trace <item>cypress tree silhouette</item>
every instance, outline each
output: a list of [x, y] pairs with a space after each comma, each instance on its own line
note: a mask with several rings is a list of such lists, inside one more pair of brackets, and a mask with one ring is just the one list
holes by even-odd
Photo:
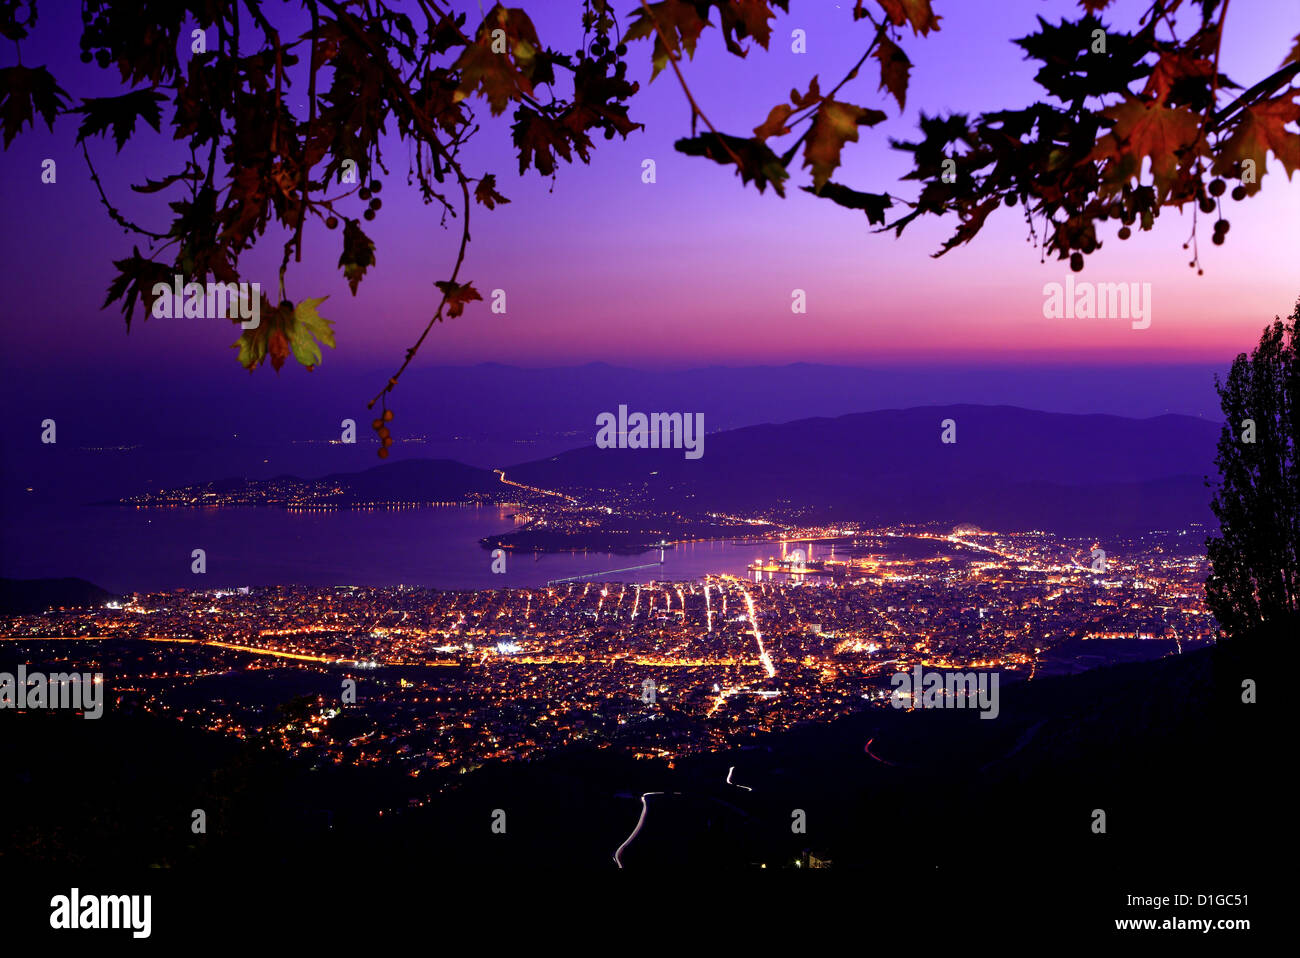
[[1300, 626], [1297, 586], [1300, 575], [1300, 478], [1296, 458], [1300, 429], [1300, 366], [1296, 336], [1300, 313], [1300, 299], [1290, 317], [1267, 326], [1249, 359], [1244, 352], [1236, 357], [1225, 383], [1215, 382], [1225, 417], [1215, 461], [1221, 476], [1211, 506], [1221, 528], [1206, 541], [1211, 570], [1206, 585], [1207, 603], [1227, 640], [1244, 640], [1253, 646], [1263, 640], [1294, 633]]

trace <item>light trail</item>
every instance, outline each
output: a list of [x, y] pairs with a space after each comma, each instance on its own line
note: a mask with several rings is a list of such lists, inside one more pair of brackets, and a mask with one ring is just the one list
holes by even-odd
[[895, 766], [895, 763], [890, 762], [881, 758], [871, 751], [871, 745], [874, 740], [874, 737], [866, 743], [865, 752], [871, 757], [877, 761], [888, 766]]
[[[634, 829], [627, 839], [622, 843], [613, 855], [613, 859], [620, 869], [624, 867], [621, 859], [621, 855], [630, 843], [636, 838], [644, 824], [648, 811], [647, 798], [652, 795], [662, 795], [667, 793], [661, 791], [643, 793], [641, 797], [642, 809], [639, 819]], [[671, 794], [680, 794], [678, 791]]]
[[565, 499], [570, 502], [575, 503], [579, 500], [575, 498], [558, 492], [547, 490], [506, 479], [504, 469], [494, 469], [492, 471], [499, 475], [501, 483], [541, 494]]
[[706, 718], [712, 717], [724, 703], [731, 689], [723, 689], [720, 693], [709, 710], [706, 714]]
[[167, 643], [194, 644], [293, 660], [332, 664], [343, 664], [356, 665], [362, 660], [356, 660], [289, 652], [225, 642], [216, 640], [206, 640], [160, 637], [142, 637], [144, 641]]
[[734, 765], [730, 767], [726, 777], [726, 783], [745, 790], [750, 791], [754, 790], [751, 787], [732, 782], [732, 774], [733, 776], [735, 766]]
[[769, 655], [765, 648], [758, 626], [755, 607], [753, 599], [749, 592], [742, 588], [741, 590], [746, 602], [751, 626], [759, 652], [759, 658], [765, 669], [769, 678], [775, 677], [776, 671]]
[[862, 673], [864, 677], [873, 673], [884, 666], [898, 663], [899, 659], [892, 659], [874, 663]]
[[290, 652], [276, 649], [245, 645], [215, 640], [157, 636], [104, 636], [0, 636], [2, 640], [29, 643], [52, 641], [142, 641], [160, 643], [192, 644], [277, 658], [326, 664], [351, 666], [370, 665], [372, 661], [379, 666], [397, 665], [404, 666], [451, 666], [460, 664], [453, 660], [417, 660], [413, 661], [393, 660], [385, 661], [352, 659]]
[[547, 582], [547, 587], [567, 582], [574, 582], [588, 580], [594, 577], [610, 575], [617, 573], [657, 567], [663, 565], [662, 561], [615, 569], [599, 571], [551, 580]]

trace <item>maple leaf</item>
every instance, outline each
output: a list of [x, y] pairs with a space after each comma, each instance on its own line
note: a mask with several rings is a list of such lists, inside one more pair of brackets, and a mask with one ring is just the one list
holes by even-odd
[[[531, 20], [521, 8], [504, 8], [499, 2], [488, 12], [479, 28], [475, 42], [464, 50], [452, 67], [461, 71], [461, 82], [452, 98], [457, 102], [478, 90], [487, 99], [492, 115], [501, 115], [511, 100], [533, 95], [532, 79], [537, 63], [537, 55], [541, 45]], [[494, 50], [494, 32], [503, 31], [507, 56]]]
[[35, 114], [39, 113], [51, 131], [56, 114], [68, 102], [68, 97], [45, 67], [31, 68], [15, 66], [0, 69], [0, 121], [3, 125], [4, 145], [6, 149], [25, 123], [35, 125]]
[[174, 272], [171, 267], [142, 257], [137, 247], [133, 247], [132, 257], [112, 262], [119, 272], [110, 285], [102, 309], [119, 298], [123, 303], [122, 310], [128, 331], [137, 299], [143, 304], [144, 319], [148, 319], [156, 298], [153, 294], [154, 286], [159, 283], [170, 285]]
[[1300, 62], [1300, 33], [1294, 39], [1294, 45], [1289, 54], [1285, 57], [1280, 66], [1285, 66], [1289, 63], [1296, 62]]
[[[684, 48], [689, 58], [693, 56], [698, 39], [704, 28], [710, 25], [700, 14], [694, 5], [683, 0], [664, 0], [649, 5], [649, 15], [643, 6], [636, 11], [636, 18], [622, 38], [626, 43], [651, 37], [655, 39], [652, 57], [652, 80], [667, 66], [670, 55], [676, 55], [679, 49]], [[665, 37], [671, 46], [665, 48], [664, 41]]]
[[272, 356], [273, 365], [278, 371], [288, 354], [289, 341], [283, 330], [292, 322], [292, 310], [280, 306], [272, 307], [264, 292], [261, 297], [259, 312], [259, 323], [257, 327], [244, 330], [232, 347], [239, 350], [237, 359], [251, 373], [264, 362], [271, 350], [274, 341], [275, 352]]
[[815, 190], [820, 190], [841, 162], [841, 151], [846, 142], [859, 140], [858, 126], [873, 125], [885, 119], [887, 115], [880, 111], [833, 100], [824, 100], [816, 112], [809, 132], [804, 154], [805, 166], [811, 166]]
[[744, 184], [753, 180], [762, 193], [770, 182], [778, 195], [784, 197], [784, 181], [788, 176], [788, 171], [780, 159], [761, 139], [739, 137], [709, 132], [696, 137], [680, 139], [673, 144], [678, 151], [688, 155], [705, 157], [724, 165], [739, 162], [739, 173]]
[[911, 66], [910, 61], [902, 49], [887, 37], [882, 35], [880, 43], [872, 55], [880, 61], [881, 77], [879, 88], [884, 88], [897, 99], [901, 112], [904, 108]]
[[557, 118], [584, 156], [589, 140], [585, 133], [592, 128], [604, 130], [607, 139], [616, 134], [626, 137], [629, 133], [644, 126], [630, 120], [623, 102], [630, 98], [640, 87], [636, 82], [630, 83], [616, 74], [612, 76], [606, 72], [607, 65], [604, 60], [586, 59], [581, 61], [574, 72], [572, 105]]
[[1039, 31], [1012, 41], [1026, 52], [1027, 56], [1043, 63], [1033, 79], [1049, 94], [1064, 103], [1082, 104], [1089, 97], [1107, 100], [1114, 94], [1128, 96], [1130, 84], [1147, 76], [1152, 69], [1142, 59], [1152, 51], [1150, 43], [1112, 29], [1106, 30], [1106, 52], [1092, 50], [1094, 31], [1102, 28], [1100, 21], [1090, 15], [1074, 22], [1063, 20], [1056, 26], [1038, 15]]
[[443, 294], [448, 310], [449, 319], [462, 315], [465, 305], [471, 301], [481, 301], [482, 297], [471, 283], [459, 284], [449, 281], [438, 281], [434, 284]]
[[993, 196], [972, 207], [963, 209], [959, 213], [962, 221], [953, 235], [946, 241], [938, 252], [931, 254], [934, 259], [940, 257], [957, 246], [970, 242], [979, 232], [988, 216], [1002, 203], [998, 196]]
[[780, 103], [772, 108], [766, 120], [761, 124], [754, 128], [753, 132], [756, 138], [763, 141], [773, 136], [780, 136], [790, 133], [790, 128], [784, 124], [794, 112], [794, 107], [785, 103]]
[[565, 127], [527, 107], [519, 107], [515, 113], [515, 121], [511, 126], [514, 143], [519, 151], [519, 169], [521, 176], [531, 163], [543, 176], [551, 176], [556, 170], [555, 153], [570, 162], [575, 144], [584, 163], [589, 157], [590, 140], [584, 136], [571, 143], [569, 131]]
[[509, 199], [497, 192], [495, 188], [495, 175], [490, 173], [484, 175], [477, 183], [474, 194], [476, 201], [490, 209], [495, 209], [495, 205], [510, 203]]
[[914, 33], [927, 34], [932, 30], [939, 30], [938, 17], [933, 13], [930, 0], [877, 0], [894, 26], [910, 24]]
[[299, 363], [311, 369], [320, 363], [322, 355], [317, 339], [331, 348], [335, 348], [335, 339], [332, 322], [320, 316], [315, 308], [329, 297], [302, 300], [294, 309], [292, 323], [289, 330], [289, 342], [295, 357]]
[[271, 332], [268, 342], [268, 351], [273, 369], [277, 372], [281, 369], [290, 352], [289, 340], [284, 331], [278, 329]]
[[1167, 198], [1179, 174], [1179, 168], [1205, 149], [1200, 137], [1201, 117], [1184, 107], [1170, 108], [1157, 103], [1145, 103], [1135, 97], [1101, 111], [1103, 116], [1114, 121], [1112, 130], [1096, 142], [1089, 159], [1102, 161], [1102, 180], [1113, 192], [1140, 173], [1143, 159], [1149, 158], [1156, 192], [1162, 200]]
[[[720, 16], [720, 26], [724, 36], [724, 41], [727, 51], [744, 58], [747, 51], [737, 42], [751, 36], [763, 49], [768, 49], [771, 33], [770, 20], [776, 18], [766, 0], [732, 0], [732, 2], [718, 4]], [[779, 0], [776, 4], [784, 9], [784, 4]]]
[[245, 332], [232, 347], [239, 350], [237, 361], [251, 373], [264, 359], [266, 350], [266, 337], [251, 336]]
[[1144, 91], [1144, 95], [1153, 96], [1156, 103], [1164, 103], [1177, 82], [1184, 79], [1194, 79], [1209, 80], [1214, 71], [1212, 60], [1196, 58], [1181, 52], [1176, 51], [1162, 53], [1151, 73]]
[[829, 199], [833, 202], [846, 208], [864, 210], [870, 224], [884, 225], [884, 211], [893, 205], [889, 195], [881, 194], [863, 193], [833, 182], [827, 182], [818, 190], [808, 186], [801, 187], [804, 191]]
[[820, 92], [818, 76], [814, 75], [811, 79], [808, 92], [801, 95], [796, 88], [791, 90], [791, 101], [797, 110], [807, 109], [823, 98]]
[[796, 88], [791, 90], [790, 99], [792, 105], [781, 103], [772, 108], [766, 120], [752, 131], [759, 141], [764, 141], [770, 137], [784, 135], [791, 131], [785, 122], [797, 111], [809, 108], [822, 99], [819, 87], [818, 76], [814, 75], [811, 79], [808, 92], [802, 95]]
[[135, 130], [137, 118], [142, 118], [156, 131], [160, 130], [162, 95], [152, 90], [138, 90], [116, 97], [84, 98], [82, 105], [71, 112], [85, 114], [77, 135], [77, 142], [82, 142], [91, 136], [107, 132], [110, 127], [119, 153]]
[[357, 288], [367, 269], [376, 263], [374, 242], [361, 230], [358, 221], [349, 219], [345, 224], [343, 235], [344, 246], [338, 265], [343, 268], [352, 294], [355, 296]]
[[[1300, 122], [1300, 95], [1288, 92], [1277, 98], [1254, 105], [1244, 110], [1232, 134], [1220, 150], [1214, 165], [1214, 172], [1223, 176], [1239, 176], [1241, 171], [1240, 162], [1253, 159], [1256, 172], [1256, 182], [1244, 185], [1248, 193], [1253, 194], [1260, 189], [1259, 180], [1266, 171], [1266, 155], [1269, 150], [1280, 160], [1289, 180], [1300, 164], [1300, 135], [1284, 129], [1285, 123]], [[1293, 95], [1298, 99], [1287, 99]]]

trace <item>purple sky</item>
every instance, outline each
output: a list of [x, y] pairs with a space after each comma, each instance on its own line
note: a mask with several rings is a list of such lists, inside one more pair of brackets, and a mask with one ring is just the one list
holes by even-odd
[[[1042, 285], [1064, 279], [1068, 266], [1040, 262], [1016, 210], [1002, 210], [974, 243], [937, 260], [929, 257], [951, 230], [951, 221], [915, 223], [901, 239], [869, 233], [864, 217], [798, 191], [808, 174], [795, 171], [787, 199], [757, 193], [720, 165], [675, 153], [671, 143], [689, 132], [689, 108], [670, 70], [649, 84], [649, 45], [633, 47], [631, 73], [644, 87], [631, 115], [647, 127], [624, 140], [599, 140], [591, 165], [562, 167], [555, 185], [531, 171], [520, 179], [508, 139], [508, 117], [486, 122], [468, 152], [470, 173], [494, 171], [511, 204], [490, 212], [479, 206], [464, 276], [483, 291], [506, 289], [509, 311], [501, 317], [480, 303], [433, 333], [420, 359], [430, 365], [495, 361], [540, 367], [598, 360], [644, 367], [810, 361], [849, 364], [957, 362], [1098, 363], [1220, 361], [1253, 344], [1262, 326], [1300, 295], [1300, 188], [1274, 163], [1257, 198], [1227, 207], [1233, 228], [1225, 247], [1213, 247], [1202, 231], [1203, 276], [1196, 277], [1182, 248], [1192, 217], [1167, 211], [1155, 232], [1121, 243], [1104, 224], [1104, 244], [1078, 279], [1151, 283], [1154, 322], [1143, 331], [1122, 320], [1044, 319]], [[23, 134], [1, 158], [5, 223], [0, 293], [10, 312], [5, 366], [46, 367], [57, 377], [93, 364], [128, 369], [184, 368], [217, 382], [238, 382], [230, 324], [203, 320], [137, 320], [128, 338], [116, 309], [99, 311], [112, 266], [136, 241], [107, 220], [73, 141], [77, 119], [63, 118], [52, 136], [42, 127]], [[838, 179], [856, 188], [911, 194], [904, 154], [887, 149], [887, 137], [913, 138], [919, 112], [1020, 107], [1035, 99], [1034, 68], [1009, 41], [1035, 29], [1035, 16], [1073, 16], [1074, 3], [1016, 0], [982, 3], [935, 0], [943, 29], [927, 38], [903, 38], [914, 67], [905, 115], [878, 90], [873, 63], [840, 96], [888, 112], [890, 118], [848, 147]], [[317, 372], [396, 365], [435, 304], [432, 281], [449, 273], [459, 233], [439, 228], [436, 214], [405, 187], [404, 148], [389, 152], [382, 213], [368, 229], [378, 245], [378, 264], [352, 298], [337, 270], [340, 235], [309, 227], [303, 263], [289, 275], [289, 297], [330, 296], [321, 313], [337, 322], [338, 347]], [[753, 51], [744, 62], [724, 53], [718, 30], [707, 30], [685, 75], [718, 129], [745, 134], [815, 73], [826, 90], [857, 59], [870, 27], [850, 20], [851, 3], [793, 1], [794, 13], [777, 19], [771, 52]], [[1248, 85], [1280, 64], [1300, 23], [1294, 0], [1260, 0], [1230, 13], [1222, 54], [1224, 72]], [[73, 94], [117, 94], [102, 70], [78, 63], [76, 5], [42, 8], [42, 22], [22, 50], [25, 64], [47, 63]], [[151, 131], [118, 155], [104, 139], [90, 145], [111, 196], [125, 201], [129, 184], [173, 170], [174, 145]], [[529, 3], [544, 43], [570, 52], [578, 41], [577, 3]], [[272, 227], [261, 251], [242, 262], [243, 277], [273, 286], [281, 232]], [[1106, 19], [1130, 29], [1145, 2], [1119, 2]], [[40, 162], [50, 156], [58, 162], [58, 184], [40, 184]], [[796, 26], [807, 31], [808, 53], [792, 54], [788, 36]], [[658, 183], [646, 186], [639, 178], [644, 157], [657, 160]], [[163, 227], [165, 211], [130, 206], [151, 227]], [[791, 314], [791, 289], [807, 290], [808, 314]], [[302, 369], [286, 367], [281, 378], [303, 376]]]

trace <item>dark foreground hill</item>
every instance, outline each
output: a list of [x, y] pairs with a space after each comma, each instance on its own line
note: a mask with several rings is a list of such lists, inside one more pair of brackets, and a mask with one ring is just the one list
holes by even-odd
[[38, 613], [50, 608], [64, 608], [101, 606], [116, 596], [81, 578], [27, 579], [0, 578], [0, 614], [19, 615]]
[[[268, 898], [246, 892], [240, 914], [277, 914], [283, 900], [316, 902], [338, 891], [340, 907], [396, 886], [440, 902], [474, 899], [487, 909], [602, 906], [636, 897], [644, 908], [726, 901], [727, 889], [757, 889], [757, 897], [823, 910], [804, 927], [811, 933], [848, 902], [851, 918], [876, 921], [897, 896], [948, 916], [975, 904], [997, 918], [1002, 935], [1042, 915], [1083, 934], [1116, 917], [1149, 915], [1126, 904], [1126, 896], [1201, 892], [1263, 894], [1262, 879], [1290, 818], [1282, 816], [1283, 753], [1269, 707], [1241, 703], [1241, 680], [1261, 673], [1220, 649], [1003, 687], [1000, 718], [984, 722], [973, 713], [867, 710], [843, 720], [754, 740], [751, 746], [676, 762], [636, 761], [615, 748], [585, 747], [536, 763], [486, 767], [426, 807], [395, 810], [410, 783], [401, 775], [353, 769], [310, 770], [252, 746], [239, 746], [143, 714], [107, 716], [100, 722], [62, 721], [61, 717], [0, 715], [0, 790], [10, 804], [0, 841], [6, 871], [42, 876], [27, 889], [28, 897], [106, 873], [155, 889], [172, 913], [212, 920], [216, 902], [183, 890], [195, 882], [268, 889]], [[190, 834], [191, 809], [207, 809], [208, 834]], [[612, 858], [642, 816], [642, 832], [625, 848], [622, 872]], [[831, 867], [789, 884], [810, 863], [809, 854]], [[506, 815], [506, 834], [490, 830], [497, 809]], [[773, 920], [751, 901], [747, 921]], [[1266, 681], [1258, 692], [1265, 701], [1281, 691]], [[1105, 834], [1094, 832], [1098, 809], [1105, 813]]]

